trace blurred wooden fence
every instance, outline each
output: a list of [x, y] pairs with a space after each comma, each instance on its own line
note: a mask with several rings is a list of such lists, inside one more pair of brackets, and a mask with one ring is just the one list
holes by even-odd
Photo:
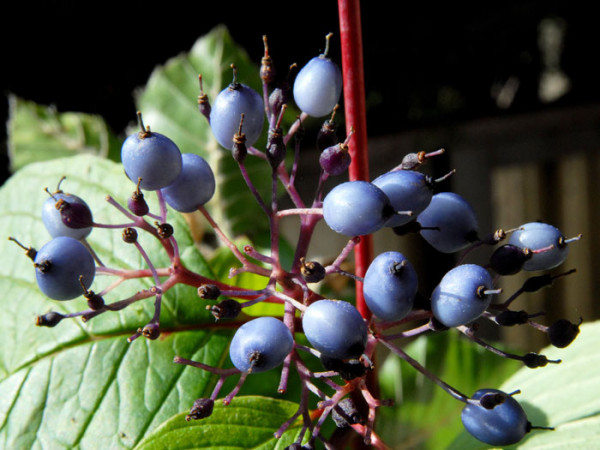
[[[370, 140], [369, 145], [371, 179], [399, 164], [404, 154], [421, 150], [432, 151], [442, 147], [446, 149], [444, 156], [432, 159], [422, 170], [439, 177], [454, 167], [456, 174], [440, 190], [455, 190], [471, 203], [478, 215], [482, 235], [499, 228], [509, 229], [530, 221], [541, 220], [555, 225], [568, 237], [583, 233], [583, 240], [571, 244], [568, 259], [562, 267], [555, 269], [553, 274], [576, 267], [577, 273], [556, 280], [553, 286], [531, 294], [525, 294], [515, 302], [514, 308], [531, 312], [546, 311], [547, 318], [541, 319], [545, 324], [562, 317], [577, 321], [581, 315], [586, 322], [600, 318], [600, 304], [596, 297], [597, 287], [594, 283], [600, 280], [600, 237], [598, 231], [600, 220], [600, 104], [572, 108], [555, 108], [525, 115], [482, 119], [451, 126], [421, 129]], [[454, 262], [453, 257], [437, 254], [418, 236], [400, 237], [386, 230], [375, 235], [375, 253], [391, 249], [403, 251], [416, 267], [420, 277], [420, 288], [424, 294], [429, 294], [441, 276]], [[310, 251], [317, 257], [334, 257], [345, 242], [344, 238], [323, 230], [318, 232]], [[546, 337], [526, 326], [508, 329], [512, 344], [527, 343], [527, 349], [547, 345]], [[519, 288], [530, 273], [523, 273], [501, 279], [500, 285], [504, 290], [503, 299]], [[305, 179], [313, 179], [318, 173], [316, 158], [306, 157], [299, 172]], [[469, 261], [485, 264], [491, 250], [480, 250], [469, 256]], [[306, 198], [314, 192], [312, 183], [307, 183]], [[341, 180], [330, 180], [331, 186]]]

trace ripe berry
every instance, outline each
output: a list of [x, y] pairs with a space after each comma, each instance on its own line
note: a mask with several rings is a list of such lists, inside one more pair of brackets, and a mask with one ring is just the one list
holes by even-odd
[[548, 270], [556, 267], [563, 263], [568, 254], [568, 244], [571, 240], [566, 240], [564, 236], [559, 229], [546, 223], [538, 222], [530, 222], [521, 226], [510, 235], [509, 244], [522, 248], [528, 248], [532, 250], [542, 249], [550, 246], [554, 246], [548, 250], [534, 254], [523, 265], [523, 270], [527, 271]]
[[210, 166], [203, 158], [198, 155], [185, 152], [182, 156], [182, 168], [181, 172], [175, 181], [161, 190], [167, 203], [174, 209], [178, 211], [187, 213], [195, 211], [198, 207], [203, 205], [211, 199], [215, 191], [215, 180], [213, 172]]
[[[37, 283], [41, 291], [47, 296], [55, 300], [69, 300], [78, 297], [84, 293], [83, 285], [88, 290], [94, 280], [95, 272], [95, 263], [91, 254], [81, 242], [71, 237], [59, 236], [46, 243], [37, 253], [34, 260]], [[80, 276], [82, 281], [80, 284]]]
[[343, 83], [340, 68], [327, 56], [330, 34], [327, 37], [327, 46], [324, 53], [311, 59], [298, 73], [294, 82], [293, 89], [293, 95], [296, 103], [300, 110], [313, 117], [321, 117], [330, 114], [338, 102], [341, 92]]
[[125, 139], [121, 149], [121, 158], [126, 175], [135, 183], [141, 178], [140, 188], [146, 190], [158, 190], [172, 183], [177, 177], [181, 171], [182, 161], [180, 150], [174, 142], [164, 135], [154, 132], [150, 132], [149, 127], [145, 129], [140, 114], [138, 113], [139, 122], [142, 131], [132, 134]]
[[367, 324], [354, 306], [346, 301], [324, 299], [313, 303], [304, 311], [302, 322], [304, 332], [311, 345], [325, 356], [330, 358], [343, 359], [358, 358], [363, 354], [367, 340]]
[[412, 265], [400, 252], [390, 251], [378, 255], [370, 264], [365, 275], [363, 285], [363, 292], [367, 305], [376, 317], [388, 321], [400, 320], [409, 313], [413, 305], [417, 290], [417, 275]]
[[429, 177], [419, 172], [408, 170], [395, 170], [386, 173], [376, 178], [373, 183], [385, 192], [395, 211], [411, 211], [414, 216], [400, 215], [396, 215], [391, 218], [385, 226], [394, 227], [403, 225], [411, 221], [427, 207], [431, 201], [433, 194], [434, 181]]
[[340, 184], [333, 188], [325, 198], [323, 204], [323, 216], [325, 221], [330, 228], [338, 233], [348, 236], [367, 235], [381, 229], [393, 214], [394, 210], [384, 192], [373, 184], [365, 181], [349, 181]]
[[272, 369], [282, 363], [293, 347], [294, 341], [292, 334], [285, 324], [276, 318], [264, 316], [254, 319], [242, 325], [235, 333], [230, 345], [230, 358], [235, 367], [241, 371], [258, 373]]
[[503, 402], [494, 406], [490, 409], [480, 405], [468, 403], [463, 409], [461, 416], [462, 421], [467, 431], [477, 439], [487, 444], [495, 446], [507, 446], [518, 442], [531, 430], [531, 425], [524, 410], [518, 402], [510, 395], [498, 390], [492, 389], [480, 389], [471, 397], [475, 400], [480, 400], [484, 395], [497, 394], [505, 397]]
[[447, 272], [433, 292], [431, 298], [432, 313], [444, 325], [448, 327], [454, 327], [467, 324], [478, 318], [487, 308], [491, 302], [493, 293], [498, 291], [492, 291], [493, 287], [492, 278], [488, 271], [479, 265], [471, 264], [464, 264], [456, 267]]
[[210, 126], [213, 134], [221, 146], [232, 151], [234, 144], [234, 136], [238, 131], [242, 114], [244, 114], [244, 131], [247, 146], [252, 146], [260, 136], [263, 126], [265, 110], [262, 97], [255, 91], [246, 85], [236, 81], [236, 73], [234, 67], [234, 79], [231, 84], [220, 92], [214, 100], [210, 115]]
[[443, 192], [434, 195], [426, 209], [421, 212], [417, 218], [422, 228], [420, 232], [424, 239], [437, 250], [443, 253], [453, 253], [464, 249], [477, 240], [478, 226], [477, 219], [474, 211], [465, 199], [456, 193], [448, 192]]

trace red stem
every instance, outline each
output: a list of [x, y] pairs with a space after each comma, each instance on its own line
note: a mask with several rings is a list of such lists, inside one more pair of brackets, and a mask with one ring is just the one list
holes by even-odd
[[[349, 170], [349, 180], [369, 180], [365, 97], [360, 2], [359, 0], [338, 0], [343, 78], [343, 85], [346, 129], [349, 134], [354, 127], [355, 133], [349, 144], [349, 150], [352, 160]], [[363, 278], [369, 264], [373, 257], [373, 247], [372, 236], [362, 236], [355, 249], [355, 257], [356, 275]], [[364, 317], [370, 319], [370, 312], [366, 306], [362, 292], [362, 283], [356, 282], [356, 307]]]

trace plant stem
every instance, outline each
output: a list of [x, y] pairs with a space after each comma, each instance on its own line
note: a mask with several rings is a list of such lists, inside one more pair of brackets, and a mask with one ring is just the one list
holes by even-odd
[[[352, 160], [349, 170], [349, 176], [351, 180], [369, 180], [365, 99], [362, 36], [359, 0], [338, 0], [338, 7], [340, 28], [345, 118], [347, 134], [354, 128], [355, 134], [349, 145], [349, 150]], [[371, 235], [362, 238], [355, 248], [355, 274], [363, 278], [367, 268], [373, 256], [373, 246]], [[365, 318], [370, 319], [370, 312], [366, 306], [362, 292], [362, 283], [356, 282], [356, 307]]]

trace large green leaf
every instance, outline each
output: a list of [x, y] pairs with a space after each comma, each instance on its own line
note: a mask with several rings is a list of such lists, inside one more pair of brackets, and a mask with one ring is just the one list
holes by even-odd
[[[214, 329], [214, 320], [197, 296], [193, 287], [179, 286], [165, 293], [161, 315], [161, 328], [165, 332], [158, 341], [148, 342], [142, 337], [128, 345], [126, 338], [148, 322], [153, 312], [153, 298], [139, 302], [122, 311], [105, 313], [85, 323], [67, 318], [54, 328], [38, 328], [34, 326], [34, 317], [51, 309], [66, 313], [87, 308], [82, 298], [58, 303], [45, 298], [37, 289], [33, 265], [17, 245], [5, 239], [0, 241], [0, 306], [3, 312], [3, 338], [0, 344], [0, 448], [7, 448], [108, 448], [131, 447], [163, 421], [188, 408], [198, 396], [206, 395], [215, 381], [205, 371], [172, 364], [173, 355], [179, 355], [213, 365], [221, 365], [226, 355], [229, 332]], [[5, 236], [14, 236], [25, 244], [39, 248], [50, 238], [40, 219], [41, 206], [47, 196], [42, 187], [54, 186], [61, 176], [66, 175], [62, 188], [84, 198], [92, 209], [95, 221], [101, 223], [123, 223], [126, 218], [104, 200], [109, 193], [122, 204], [135, 187], [124, 175], [121, 166], [108, 160], [90, 156], [77, 157], [30, 164], [15, 174], [0, 190], [0, 224]], [[119, 230], [95, 229], [87, 240], [108, 268], [144, 268], [144, 262], [135, 248], [122, 242]], [[184, 219], [178, 214], [168, 217], [175, 228], [183, 263], [190, 269], [207, 276], [213, 275], [193, 243]], [[104, 298], [111, 303], [153, 285], [152, 280], [126, 281]], [[166, 267], [170, 263], [157, 240], [142, 233], [139, 239], [157, 267]], [[99, 291], [113, 281], [108, 277], [97, 276], [92, 289]], [[148, 194], [151, 206], [156, 212], [156, 201]]]
[[[226, 28], [221, 26], [198, 40], [189, 52], [176, 56], [154, 70], [146, 86], [137, 95], [137, 104], [144, 117], [144, 122], [154, 130], [167, 135], [174, 140], [183, 152], [196, 153], [206, 158], [215, 173], [217, 190], [208, 207], [221, 227], [229, 234], [239, 235], [246, 234], [251, 235], [268, 230], [268, 223], [257, 203], [250, 196], [237, 165], [230, 152], [219, 146], [212, 134], [207, 120], [199, 113], [197, 99], [199, 92], [198, 75], [202, 75], [204, 90], [211, 100], [232, 81], [232, 62], [237, 67], [238, 81], [253, 87], [258, 92], [262, 92], [258, 68], [252, 62], [245, 51], [234, 43]], [[265, 161], [249, 156], [245, 162], [254, 184], [265, 199], [269, 199], [271, 187], [271, 168]], [[255, 220], [260, 216], [264, 220]]]
[[183, 414], [178, 415], [166, 422], [152, 434], [147, 437], [137, 446], [135, 450], [156, 450], [168, 448], [173, 450], [194, 448], [263, 449], [282, 449], [294, 442], [301, 428], [301, 420], [294, 423], [278, 440], [272, 434], [297, 411], [299, 405], [286, 401], [264, 397], [248, 396], [246, 397], [236, 397], [230, 405], [225, 406], [220, 402], [216, 402], [213, 414], [208, 418], [196, 421], [186, 422]]
[[[600, 447], [600, 373], [598, 369], [600, 362], [597, 345], [600, 339], [600, 321], [582, 325], [580, 335], [575, 342], [565, 349], [550, 347], [539, 352], [551, 359], [560, 359], [563, 363], [533, 370], [525, 368], [521, 369], [505, 382], [500, 388], [506, 392], [521, 391], [515, 398], [521, 403], [533, 425], [554, 427], [555, 431], [535, 430], [530, 433], [517, 446], [524, 449], [595, 448]], [[472, 449], [486, 447], [481, 443], [464, 431], [452, 444], [451, 449]]]
[[8, 123], [9, 143], [9, 151], [11, 170], [14, 171], [32, 162], [42, 161], [79, 154], [93, 154], [115, 160], [120, 159], [120, 148], [121, 144], [101, 117], [94, 115], [70, 112], [59, 113], [56, 108], [36, 104], [13, 95], [9, 96], [10, 111], [10, 119]]

